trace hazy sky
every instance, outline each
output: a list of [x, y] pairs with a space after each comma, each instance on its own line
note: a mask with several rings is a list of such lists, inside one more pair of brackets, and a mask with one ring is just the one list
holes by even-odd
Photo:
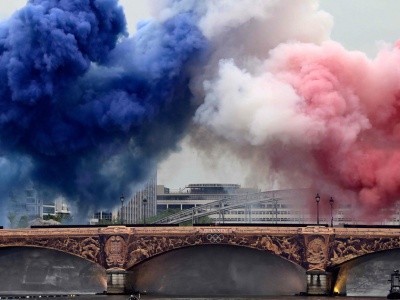
[[[362, 51], [373, 57], [379, 48], [386, 43], [392, 44], [397, 41], [400, 24], [398, 13], [400, 9], [400, 1], [396, 0], [320, 0], [320, 8], [331, 14], [334, 18], [334, 25], [331, 38], [341, 43], [349, 50], [357, 50]], [[197, 151], [186, 146], [184, 140], [181, 152], [170, 155], [169, 159], [160, 164], [158, 172], [158, 183], [163, 184], [173, 189], [183, 187], [190, 183], [205, 183], [209, 182], [230, 183], [238, 183], [245, 187], [250, 185], [246, 180], [246, 174], [251, 171], [229, 157], [220, 159], [218, 165], [210, 165], [201, 160]], [[119, 0], [125, 9], [130, 34], [134, 34], [136, 23], [140, 20], [150, 18], [150, 13], [147, 4], [149, 0]], [[0, 0], [0, 21], [5, 19], [25, 4], [27, 0]]]

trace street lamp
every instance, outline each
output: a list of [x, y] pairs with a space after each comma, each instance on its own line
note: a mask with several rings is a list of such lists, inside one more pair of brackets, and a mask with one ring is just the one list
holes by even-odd
[[330, 197], [329, 204], [330, 202], [331, 210], [331, 227], [333, 227], [333, 207], [334, 201], [333, 197]]
[[317, 194], [315, 198], [317, 205], [317, 225], [319, 225], [319, 207], [320, 197], [318, 193]]
[[125, 199], [123, 194], [122, 193], [120, 197], [121, 205], [121, 224], [123, 224], [123, 203]]
[[225, 212], [223, 208], [224, 208], [226, 200], [227, 200], [226, 195], [220, 203], [220, 210], [222, 205], [222, 212], [221, 210], [222, 216], [222, 224], [224, 224], [225, 218], [224, 220], [225, 216]]
[[145, 197], [143, 200], [143, 213], [144, 225], [146, 225], [146, 213], [145, 211], [147, 203], [147, 199]]

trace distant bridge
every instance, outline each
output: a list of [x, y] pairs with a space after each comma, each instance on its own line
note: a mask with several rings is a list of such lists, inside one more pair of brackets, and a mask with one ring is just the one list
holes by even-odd
[[153, 224], [178, 224], [189, 221], [193, 224], [197, 223], [199, 218], [202, 217], [218, 214], [223, 224], [225, 213], [228, 211], [241, 208], [245, 208], [245, 220], [251, 220], [251, 213], [250, 206], [256, 204], [272, 203], [276, 205], [279, 201], [288, 199], [312, 197], [309, 189], [288, 189], [286, 190], [276, 190], [250, 194], [242, 194], [228, 195], [221, 199], [188, 209], [184, 210], [153, 222]]
[[[320, 285], [317, 293], [331, 293], [335, 282], [335, 275], [343, 264], [353, 259], [372, 253], [394, 249], [400, 249], [400, 228], [332, 228], [320, 226], [296, 227], [211, 226], [205, 227], [138, 227], [111, 226], [107, 227], [61, 228], [45, 228], [0, 230], [0, 248], [11, 247], [35, 247], [52, 249], [75, 255], [99, 265], [106, 270], [108, 277], [108, 291], [124, 291], [129, 290], [126, 284], [116, 283], [113, 277], [121, 278], [125, 272], [130, 270], [136, 265], [153, 257], [181, 248], [208, 245], [228, 245], [236, 247], [245, 247], [254, 249], [278, 256], [303, 268], [307, 274], [326, 277], [326, 285]], [[307, 283], [310, 291], [312, 280]]]

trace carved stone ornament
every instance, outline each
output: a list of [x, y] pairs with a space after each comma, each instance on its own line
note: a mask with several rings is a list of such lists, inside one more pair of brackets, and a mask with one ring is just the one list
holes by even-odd
[[327, 259], [327, 247], [324, 236], [313, 236], [309, 238], [307, 246], [306, 259], [308, 263], [308, 270], [324, 270], [325, 268], [326, 263]]
[[175, 249], [190, 246], [200, 245], [204, 243], [201, 235], [191, 235], [187, 236], [172, 236], [168, 237], [162, 236], [142, 236], [139, 238], [132, 240], [129, 244], [129, 251], [127, 267], [128, 268], [146, 259], [155, 255]]
[[333, 266], [341, 264], [356, 257], [380, 251], [395, 249], [400, 248], [400, 239], [397, 237], [356, 238], [355, 238], [354, 239], [352, 236], [344, 238], [338, 238], [333, 241], [330, 246], [332, 252], [330, 261], [330, 265]]
[[46, 238], [42, 236], [27, 236], [24, 238], [17, 237], [15, 238], [8, 238], [0, 237], [0, 247], [7, 246], [28, 246], [45, 248], [58, 250], [66, 253], [70, 253], [84, 258], [91, 261], [98, 263], [100, 262], [100, 254], [101, 250], [99, 241], [99, 237], [72, 237], [68, 236], [54, 237]]
[[106, 261], [108, 268], [122, 268], [124, 267], [127, 248], [125, 240], [120, 236], [112, 236], [108, 238], [108, 239], [105, 246], [106, 257]]

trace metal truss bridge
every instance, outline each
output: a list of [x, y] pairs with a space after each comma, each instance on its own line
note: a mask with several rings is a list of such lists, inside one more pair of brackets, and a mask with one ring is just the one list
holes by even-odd
[[306, 197], [310, 195], [310, 189], [287, 189], [285, 190], [277, 190], [261, 192], [259, 193], [249, 194], [227, 195], [227, 197], [202, 205], [173, 214], [152, 223], [153, 224], [177, 224], [190, 221], [194, 224], [198, 222], [198, 218], [216, 214], [218, 214], [220, 219], [224, 224], [224, 218], [225, 212], [241, 208], [245, 208], [245, 220], [251, 221], [251, 206], [255, 204], [274, 203], [275, 213], [277, 216], [277, 204], [280, 200]]

